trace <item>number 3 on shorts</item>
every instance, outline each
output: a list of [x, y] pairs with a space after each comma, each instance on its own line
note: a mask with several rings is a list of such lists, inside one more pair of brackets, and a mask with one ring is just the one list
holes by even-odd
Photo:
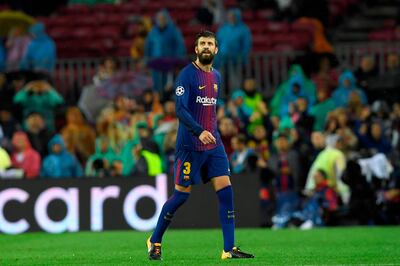
[[191, 163], [189, 162], [184, 162], [184, 164], [183, 164], [185, 168], [184, 168], [183, 172], [185, 175], [189, 175], [191, 171]]

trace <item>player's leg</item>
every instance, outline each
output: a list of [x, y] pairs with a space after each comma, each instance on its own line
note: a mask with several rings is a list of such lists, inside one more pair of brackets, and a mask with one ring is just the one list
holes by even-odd
[[234, 237], [235, 221], [234, 223], [235, 216], [233, 198], [233, 192], [232, 187], [229, 176], [225, 175], [212, 178], [212, 183], [217, 195], [219, 202], [219, 212], [220, 222], [222, 227], [224, 242], [224, 249], [222, 252], [221, 258], [224, 259], [249, 258], [254, 258], [254, 256], [250, 254], [243, 252], [238, 248], [234, 246]]
[[207, 175], [211, 182], [217, 195], [219, 203], [219, 213], [220, 221], [223, 233], [224, 243], [224, 249], [221, 258], [223, 259], [238, 258], [253, 258], [254, 256], [240, 251], [234, 244], [235, 214], [234, 210], [233, 193], [232, 186], [230, 180], [229, 162], [223, 147], [217, 148], [212, 152], [207, 160]]
[[212, 178], [211, 181], [218, 198], [219, 204], [219, 215], [221, 227], [222, 227], [224, 243], [224, 251], [229, 252], [234, 246], [234, 220], [235, 216], [234, 211], [233, 195], [232, 188], [230, 181], [229, 176], [225, 175], [226, 176], [220, 176]]
[[165, 203], [158, 218], [158, 221], [155, 229], [151, 237], [147, 241], [148, 255], [150, 260], [161, 260], [161, 246], [162, 238], [165, 232], [169, 226], [172, 220], [174, 215], [178, 208], [184, 204], [189, 197], [191, 189], [191, 186], [185, 187], [179, 185], [175, 185], [175, 189], [172, 195]]
[[176, 156], [176, 160], [174, 166], [175, 185], [175, 189], [171, 197], [164, 204], [158, 219], [156, 227], [152, 235], [147, 242], [149, 257], [151, 259], [157, 260], [161, 259], [161, 246], [162, 238], [172, 220], [174, 215], [178, 208], [184, 204], [189, 197], [191, 190], [191, 185], [196, 182], [195, 178], [201, 162], [205, 160], [199, 157], [200, 153], [185, 151], [177, 151]]

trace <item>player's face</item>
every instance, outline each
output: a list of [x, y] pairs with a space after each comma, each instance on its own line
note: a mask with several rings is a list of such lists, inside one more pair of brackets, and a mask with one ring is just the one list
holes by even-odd
[[200, 37], [197, 42], [195, 49], [196, 54], [198, 57], [201, 64], [206, 65], [207, 65], [211, 64], [215, 55], [218, 51], [218, 49], [216, 46], [215, 39], [212, 37]]

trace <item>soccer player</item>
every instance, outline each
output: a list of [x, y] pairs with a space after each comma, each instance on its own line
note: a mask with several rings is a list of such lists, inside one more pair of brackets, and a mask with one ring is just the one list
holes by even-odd
[[223, 233], [224, 244], [221, 259], [246, 258], [254, 258], [254, 256], [243, 252], [238, 248], [234, 246], [234, 220], [235, 216], [233, 202], [233, 194], [230, 179], [229, 163], [219, 134], [217, 130], [216, 105], [218, 96], [221, 86], [221, 78], [219, 72], [212, 67], [213, 59], [218, 50], [215, 34], [208, 31], [203, 31], [196, 36], [195, 50], [197, 57], [196, 61], [189, 64], [180, 72], [176, 85], [176, 112], [180, 122], [178, 131], [176, 147], [176, 157], [174, 165], [175, 187], [173, 194], [165, 203], [160, 214], [156, 228], [151, 236], [147, 241], [148, 255], [150, 260], [161, 260], [161, 246], [162, 238], [178, 208], [185, 203], [190, 194], [192, 185], [198, 184], [202, 181], [205, 183], [211, 181], [219, 200], [219, 215]]

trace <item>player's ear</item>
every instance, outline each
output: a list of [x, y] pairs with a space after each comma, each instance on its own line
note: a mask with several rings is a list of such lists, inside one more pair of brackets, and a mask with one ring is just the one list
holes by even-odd
[[196, 43], [195, 48], [195, 53], [198, 54], [198, 47]]
[[219, 53], [218, 52], [218, 47], [215, 47], [215, 54]]

